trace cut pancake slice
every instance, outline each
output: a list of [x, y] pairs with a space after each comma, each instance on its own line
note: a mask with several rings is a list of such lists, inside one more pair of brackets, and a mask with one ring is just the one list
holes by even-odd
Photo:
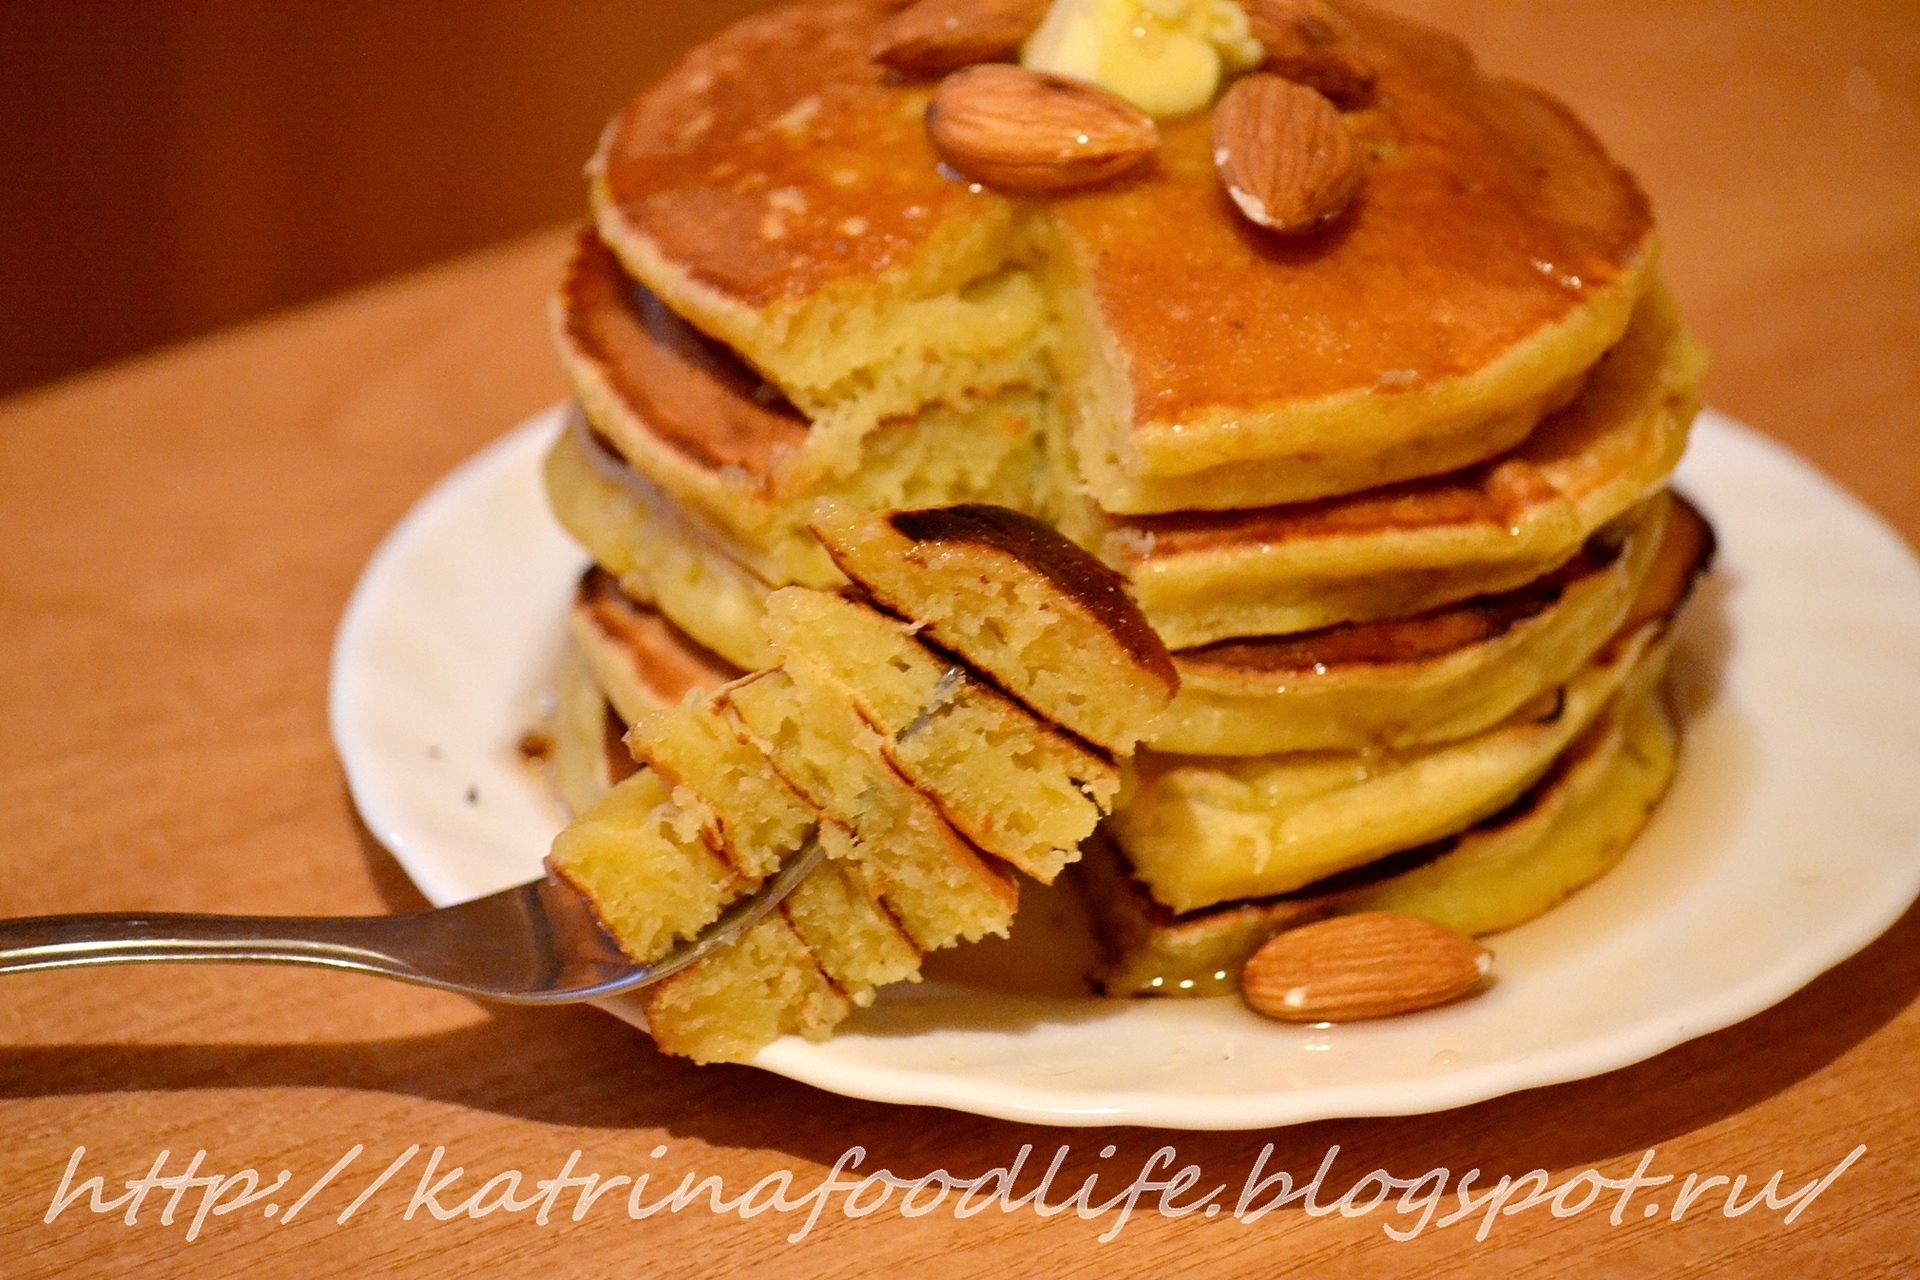
[[1104, 519], [1088, 504], [1067, 513], [1063, 529], [1123, 572], [1154, 629], [1177, 651], [1238, 637], [1288, 634], [1348, 622], [1415, 614], [1470, 597], [1512, 590], [1541, 577], [1572, 557], [1594, 533], [1662, 487], [1685, 447], [1704, 361], [1663, 290], [1656, 290], [1641, 303], [1626, 337], [1601, 360], [1579, 397], [1503, 458], [1459, 472], [1324, 501], [1252, 511]]
[[1200, 755], [1257, 755], [1298, 751], [1399, 749], [1464, 738], [1491, 728], [1567, 680], [1622, 625], [1661, 544], [1670, 498], [1663, 492], [1596, 534], [1579, 554], [1548, 575], [1512, 592], [1476, 598], [1408, 618], [1344, 624], [1296, 635], [1234, 640], [1174, 653], [1182, 688], [1147, 740], [1156, 751]]
[[[1038, 718], [952, 655], [937, 654], [915, 639], [913, 626], [851, 599], [801, 588], [785, 588], [770, 597], [767, 623], [781, 662], [834, 689], [875, 730], [884, 760], [927, 794], [951, 824], [982, 849], [1049, 884], [1112, 804], [1119, 785], [1118, 768], [1106, 754]], [[602, 570], [590, 569], [581, 582], [572, 616], [574, 657], [592, 672], [582, 719], [604, 717], [602, 692], [623, 723], [656, 725], [691, 692], [710, 692], [744, 674], [699, 647], [655, 609], [632, 600]], [[588, 773], [605, 773], [596, 732], [575, 731], [583, 749], [561, 753], [563, 760], [586, 759]], [[634, 750], [675, 777], [681, 774], [636, 736]]]
[[[831, 867], [810, 877], [795, 898], [728, 949], [643, 992], [650, 1030], [663, 1048], [704, 1061], [722, 1060], [785, 1031], [824, 1036], [857, 1004], [870, 1002], [875, 985], [918, 975], [918, 954], [901, 941], [850, 954], [841, 939], [858, 936], [883, 940], [892, 922], [878, 906], [847, 887], [844, 870]], [[725, 834], [747, 832], [750, 822], [729, 822], [724, 832], [707, 797], [648, 768], [617, 784], [559, 834], [548, 856], [549, 869], [590, 899], [603, 925], [627, 954], [642, 962], [658, 959], [677, 943], [692, 937], [817, 833], [812, 813], [790, 796], [780, 816], [798, 819], [781, 849], [729, 844]], [[776, 825], [762, 815], [757, 835], [768, 835]], [[820, 830], [817, 836], [832, 847], [836, 835]]]
[[878, 986], [918, 978], [920, 952], [873, 892], [859, 864], [852, 836], [795, 795], [708, 705], [693, 703], [648, 715], [628, 737], [649, 765], [606, 793], [558, 836], [547, 860], [552, 871], [587, 896], [610, 934], [635, 960], [652, 960], [698, 932], [815, 838], [830, 855], [770, 918], [735, 945], [643, 993], [650, 1028], [663, 1048], [705, 1061], [735, 1058], [785, 1031], [824, 1036], [855, 1006], [870, 1003]]
[[[590, 896], [611, 884], [615, 901], [644, 914], [646, 904], [623, 898], [623, 887], [662, 876], [715, 882], [719, 889], [701, 901], [700, 912], [716, 914], [726, 902], [751, 888], [814, 837], [822, 841], [830, 855], [781, 907], [804, 943], [814, 952], [821, 969], [856, 1006], [870, 1003], [875, 988], [897, 981], [918, 981], [920, 953], [876, 895], [854, 859], [852, 836], [788, 789], [703, 701], [643, 710], [632, 731], [620, 718], [577, 652], [567, 701], [578, 700], [595, 734], [556, 733], [555, 772], [588, 777], [582, 788], [565, 796], [576, 814], [595, 813], [591, 823], [576, 823], [559, 866]], [[634, 847], [649, 821], [671, 814], [681, 830], [696, 829], [702, 841], [668, 847], [657, 840]], [[615, 784], [638, 769], [634, 754], [645, 757], [653, 781], [632, 783], [625, 798], [594, 811]], [[658, 941], [615, 922], [617, 908], [602, 916], [631, 954]], [[727, 864], [735, 879], [716, 878], [708, 854]], [[652, 802], [661, 812], [634, 803], [636, 795]], [[681, 935], [695, 913], [681, 912]]]
[[[779, 926], [694, 967], [647, 997], [648, 1019], [663, 1047], [700, 1058], [740, 1057], [780, 1030], [825, 1035], [848, 1008], [869, 1002], [877, 986], [917, 978], [923, 952], [1007, 931], [1019, 896], [1009, 862], [1051, 879], [1096, 824], [1120, 784], [1112, 759], [985, 680], [974, 665], [1000, 652], [965, 635], [957, 657], [936, 652], [915, 636], [925, 618], [905, 623], [867, 604], [795, 586], [776, 593], [769, 612], [775, 651], [785, 662], [709, 687], [729, 672], [724, 660], [702, 653], [652, 608], [627, 597], [597, 568], [583, 579], [572, 618], [580, 669], [606, 673], [605, 686], [632, 714], [625, 744], [644, 769], [608, 791], [559, 836], [550, 859], [553, 871], [586, 893], [621, 946], [640, 960], [653, 958], [719, 916], [724, 908], [818, 840], [828, 859], [782, 907]], [[1005, 509], [966, 507], [954, 519], [1023, 533], [969, 568], [1000, 608], [1025, 607], [1030, 578], [1052, 583], [1041, 595], [1047, 609], [1084, 608], [1047, 575], [1113, 575], [1051, 530]], [[864, 547], [863, 566], [894, 580], [886, 558], [914, 547]], [[719, 1000], [744, 991], [741, 1018], [724, 1018]], [[591, 732], [567, 733], [570, 752], [593, 750]], [[1126, 608], [1123, 596], [1100, 606], [1109, 619]], [[1128, 624], [1151, 639], [1136, 611]], [[1163, 648], [1155, 667], [1171, 670]]]
[[1165, 648], [1128, 594], [1123, 579], [1043, 523], [1003, 508], [966, 505], [865, 517], [837, 503], [823, 503], [812, 526], [843, 571], [884, 608], [915, 622], [933, 642], [960, 654], [1042, 717], [1110, 751], [1128, 752], [1177, 691], [1178, 678]]
[[871, 730], [842, 697], [777, 668], [751, 675], [719, 692], [716, 702], [740, 732], [760, 750], [791, 787], [854, 834], [852, 853], [884, 902], [923, 952], [1007, 931], [1017, 902], [1017, 888], [1010, 874], [991, 863], [953, 830], [928, 798], [884, 764]]
[[1178, 914], [1155, 901], [1111, 843], [1091, 844], [1076, 872], [1091, 902], [1105, 960], [1093, 980], [1106, 995], [1202, 996], [1231, 994], [1247, 957], [1278, 932], [1336, 913], [1388, 910], [1427, 919], [1473, 936], [1512, 928], [1549, 910], [1614, 866], [1671, 783], [1677, 735], [1658, 687], [1638, 687], [1617, 698], [1544, 778], [1508, 809], [1462, 833], [1282, 896], [1226, 903]]
[[775, 913], [760, 921], [728, 948], [640, 992], [649, 1032], [661, 1050], [700, 1062], [747, 1061], [764, 1046], [785, 1033], [816, 1040], [824, 1039], [852, 1011], [848, 997], [825, 976], [815, 956], [784, 913]]
[[653, 961], [718, 918], [727, 904], [752, 886], [707, 840], [705, 806], [680, 794], [652, 770], [643, 770], [619, 784], [557, 836], [548, 857], [548, 867], [591, 900], [603, 924], [627, 954], [642, 962]]
[[681, 315], [735, 349], [815, 422], [821, 452], [851, 461], [865, 432], [879, 421], [982, 388], [1033, 382], [1043, 377], [1049, 307], [1028, 261], [1032, 240], [1019, 210], [1008, 201], [944, 178], [922, 124], [932, 86], [900, 83], [868, 56], [887, 6], [875, 1], [786, 6], [746, 19], [689, 54], [610, 123], [587, 170], [598, 231], [631, 273]]
[[1072, 736], [1045, 724], [983, 680], [958, 659], [936, 655], [914, 637], [911, 625], [844, 597], [788, 587], [770, 596], [767, 622], [770, 638], [785, 667], [829, 689], [852, 704], [880, 738], [885, 759], [930, 797], [952, 825], [980, 847], [1045, 883], [1051, 882], [1111, 807], [1120, 782], [1115, 763]]
[[995, 389], [886, 419], [866, 436], [851, 461], [825, 457], [812, 424], [723, 345], [692, 328], [626, 275], [593, 233], [583, 232], [554, 305], [555, 343], [587, 418], [610, 451], [653, 483], [730, 556], [770, 583], [832, 587], [843, 581], [806, 526], [814, 498], [830, 493], [863, 510], [981, 501], [1036, 510], [1049, 479], [1044, 456], [1047, 427], [1055, 413], [1049, 399], [1024, 386]]

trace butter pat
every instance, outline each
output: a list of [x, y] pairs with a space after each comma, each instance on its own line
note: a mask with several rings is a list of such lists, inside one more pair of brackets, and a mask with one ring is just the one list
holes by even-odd
[[1184, 115], [1209, 106], [1227, 76], [1250, 70], [1261, 62], [1266, 52], [1251, 35], [1245, 11], [1233, 0], [1055, 0], [1046, 17], [1022, 47], [1021, 64], [1028, 68], [1092, 82], [1121, 96], [1157, 118]]

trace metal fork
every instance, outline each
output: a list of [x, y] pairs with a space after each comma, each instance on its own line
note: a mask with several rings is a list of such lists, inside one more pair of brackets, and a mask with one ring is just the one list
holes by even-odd
[[372, 974], [491, 1000], [519, 1004], [558, 1004], [610, 996], [658, 982], [723, 947], [766, 915], [795, 889], [823, 856], [818, 840], [811, 840], [777, 874], [696, 936], [651, 964], [638, 964], [623, 953], [580, 893], [551, 876], [452, 907], [390, 917], [254, 917], [175, 913], [67, 915], [0, 921], [0, 973], [130, 963], [263, 963], [301, 965]]

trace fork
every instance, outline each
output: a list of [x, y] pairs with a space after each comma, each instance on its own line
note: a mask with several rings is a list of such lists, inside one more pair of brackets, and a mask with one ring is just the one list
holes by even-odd
[[131, 963], [263, 963], [299, 965], [371, 974], [499, 1002], [540, 1005], [585, 1001], [627, 992], [663, 980], [728, 944], [772, 910], [795, 889], [823, 856], [817, 839], [811, 840], [756, 892], [734, 904], [703, 931], [650, 964], [638, 964], [620, 950], [581, 893], [550, 876], [459, 905], [416, 913], [365, 917], [260, 917], [176, 913], [64, 915], [0, 921], [0, 973]]

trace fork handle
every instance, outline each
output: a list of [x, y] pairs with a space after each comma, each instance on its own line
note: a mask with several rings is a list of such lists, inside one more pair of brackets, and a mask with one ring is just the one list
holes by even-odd
[[0, 974], [65, 968], [136, 963], [264, 963], [301, 965], [348, 970], [434, 985], [432, 978], [395, 952], [401, 935], [419, 916], [367, 917], [261, 917], [178, 913], [64, 915], [0, 921]]

